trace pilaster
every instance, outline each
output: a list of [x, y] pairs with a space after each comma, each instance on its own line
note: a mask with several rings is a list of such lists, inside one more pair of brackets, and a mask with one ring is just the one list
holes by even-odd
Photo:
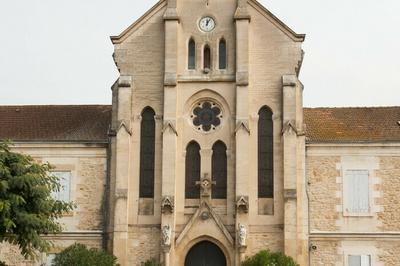
[[282, 80], [283, 84], [283, 134], [284, 186], [284, 230], [285, 254], [295, 258], [300, 265], [308, 265], [308, 216], [305, 175], [305, 138], [303, 120], [302, 91], [302, 86], [295, 75], [285, 75]]
[[128, 265], [127, 257], [128, 247], [128, 201], [129, 195], [128, 191], [129, 185], [130, 161], [131, 127], [132, 78], [129, 76], [122, 76], [119, 78], [116, 96], [117, 104], [117, 109], [116, 113], [117, 122], [113, 123], [116, 127], [112, 129], [115, 135], [114, 147], [115, 153], [114, 169], [113, 177], [115, 180], [113, 195], [114, 200], [113, 229], [113, 253], [118, 259], [119, 263], [123, 266]]
[[[161, 244], [163, 252], [163, 256], [162, 260], [165, 266], [174, 265], [175, 228], [176, 226], [176, 193], [177, 187], [176, 179], [177, 171], [176, 167], [177, 157], [177, 136], [178, 138], [176, 109], [177, 107], [177, 65], [178, 55], [177, 51], [178, 29], [179, 19], [177, 11], [177, 0], [168, 0], [168, 4], [167, 9], [164, 15], [165, 31], [165, 63], [164, 86], [164, 110], [162, 156], [162, 202], [163, 202], [161, 218], [161, 226], [163, 234]], [[170, 235], [166, 238], [166, 232]]]
[[[236, 137], [236, 199], [237, 203], [236, 208], [236, 229], [237, 233], [236, 242], [237, 253], [235, 265], [240, 265], [243, 259], [246, 248], [239, 240], [240, 228], [248, 228], [249, 213], [248, 209], [249, 193], [249, 151], [250, 139], [249, 116], [249, 97], [248, 93], [249, 87], [249, 29], [250, 17], [247, 11], [247, 1], [242, 0], [238, 0], [238, 6], [234, 16], [236, 27], [236, 115], [236, 129], [235, 131]], [[250, 209], [255, 207], [250, 205]], [[245, 205], [244, 211], [243, 204]]]

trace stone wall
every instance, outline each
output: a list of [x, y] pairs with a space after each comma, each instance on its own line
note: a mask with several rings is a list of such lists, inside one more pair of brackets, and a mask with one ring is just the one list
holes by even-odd
[[262, 232], [258, 232], [256, 233], [250, 233], [248, 237], [247, 244], [248, 246], [246, 252], [246, 256], [252, 256], [262, 250], [269, 250], [275, 252], [283, 252], [284, 250], [284, 239], [283, 232], [279, 233]]
[[78, 206], [76, 213], [77, 218], [79, 222], [77, 226], [77, 230], [103, 230], [104, 210], [104, 195], [106, 183], [106, 159], [96, 158], [83, 158], [79, 160], [79, 169], [78, 174], [79, 178], [76, 189], [77, 195], [75, 200]]
[[140, 266], [141, 263], [154, 258], [158, 261], [160, 258], [161, 250], [160, 252], [161, 242], [161, 232], [159, 227], [148, 227], [145, 226], [141, 227], [130, 227], [129, 237], [128, 256], [129, 265], [134, 266]]
[[399, 212], [400, 204], [400, 157], [380, 157], [380, 170], [377, 171], [376, 175], [382, 179], [379, 189], [381, 192], [380, 204], [383, 208], [378, 214], [378, 219], [382, 222], [381, 231], [400, 231], [400, 210]]
[[340, 190], [339, 186], [336, 182], [336, 178], [341, 174], [336, 168], [336, 164], [340, 162], [340, 157], [312, 157], [308, 156], [306, 160], [307, 166], [307, 171], [310, 187], [309, 186], [310, 220], [310, 224], [311, 230], [324, 231], [333, 231], [337, 230], [336, 221], [338, 218], [338, 213], [336, 210], [336, 205], [338, 204], [338, 200], [336, 196], [336, 191]]
[[329, 240], [327, 241], [314, 241], [312, 244], [316, 246], [318, 248], [310, 253], [310, 258], [311, 262], [310, 265], [315, 266], [334, 266], [338, 265], [336, 263], [341, 261], [342, 260], [341, 256], [338, 255], [338, 250], [340, 246], [340, 243], [336, 241]]
[[391, 241], [383, 242], [379, 244], [380, 249], [379, 260], [386, 266], [391, 266], [400, 265], [400, 241], [398, 240], [396, 241]]

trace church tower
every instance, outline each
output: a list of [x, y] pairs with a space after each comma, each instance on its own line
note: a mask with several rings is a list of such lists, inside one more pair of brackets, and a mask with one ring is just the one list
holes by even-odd
[[305, 141], [302, 99], [303, 87], [298, 78], [303, 56], [301, 46], [305, 36], [295, 33], [255, 0], [161, 0], [141, 18], [121, 34], [111, 38], [115, 48], [114, 59], [121, 76], [113, 87], [113, 122], [109, 133], [111, 140], [111, 164], [107, 236], [108, 247], [117, 257], [121, 265], [136, 265], [153, 258], [165, 265], [175, 266], [192, 265], [212, 262], [216, 265], [240, 265], [244, 258], [264, 249], [284, 252], [297, 260], [300, 265], [308, 265], [308, 216], [305, 175]]

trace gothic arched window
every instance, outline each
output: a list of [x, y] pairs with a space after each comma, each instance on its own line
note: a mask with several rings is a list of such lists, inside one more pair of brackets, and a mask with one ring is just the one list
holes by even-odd
[[141, 198], [154, 198], [154, 181], [155, 173], [154, 169], [155, 163], [155, 113], [153, 109], [149, 107], [146, 107], [141, 114], [142, 118], [141, 123], [140, 148], [140, 186], [139, 193]]
[[196, 45], [194, 40], [192, 39], [189, 40], [188, 49], [188, 69], [190, 69], [192, 70], [196, 68]]
[[189, 199], [196, 199], [200, 197], [200, 187], [195, 183], [200, 180], [200, 170], [201, 166], [200, 147], [198, 143], [193, 141], [188, 144], [186, 151], [185, 174], [185, 197]]
[[211, 51], [209, 46], [207, 44], [204, 48], [204, 54], [203, 52], [204, 59], [203, 66], [204, 70], [209, 69], [207, 70], [211, 69]]
[[227, 67], [227, 50], [226, 43], [225, 39], [221, 39], [219, 43], [219, 69], [226, 69]]
[[272, 111], [268, 107], [264, 107], [259, 110], [258, 133], [258, 198], [274, 198], [274, 190], [273, 159], [273, 128]]
[[212, 198], [219, 199], [226, 199], [227, 195], [227, 148], [225, 144], [221, 141], [217, 141], [213, 146], [212, 151], [213, 149], [212, 158], [212, 181], [216, 181], [216, 185], [213, 186], [212, 191]]

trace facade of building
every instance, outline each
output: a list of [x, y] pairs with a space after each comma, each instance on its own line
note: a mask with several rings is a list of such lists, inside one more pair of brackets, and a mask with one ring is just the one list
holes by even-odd
[[[283, 252], [293, 257], [301, 265], [400, 265], [400, 108], [303, 108], [303, 86], [298, 78], [304, 54], [301, 47], [305, 35], [295, 33], [255, 0], [161, 0], [141, 18], [121, 34], [112, 38], [115, 48], [114, 59], [121, 76], [112, 87], [112, 106], [0, 106], [0, 139], [12, 139], [15, 144], [14, 150], [32, 155], [38, 161], [49, 162], [55, 166], [55, 173], [64, 179], [65, 190], [57, 197], [77, 202], [78, 208], [62, 220], [66, 228], [63, 234], [48, 237], [54, 241], [55, 247], [42, 261], [50, 261], [51, 255], [76, 242], [106, 249], [116, 255], [121, 265], [138, 265], [153, 257], [164, 265], [240, 265], [241, 261], [263, 249]], [[21, 258], [16, 248], [2, 243], [0, 250], [0, 259], [12, 265], [37, 265]]]

